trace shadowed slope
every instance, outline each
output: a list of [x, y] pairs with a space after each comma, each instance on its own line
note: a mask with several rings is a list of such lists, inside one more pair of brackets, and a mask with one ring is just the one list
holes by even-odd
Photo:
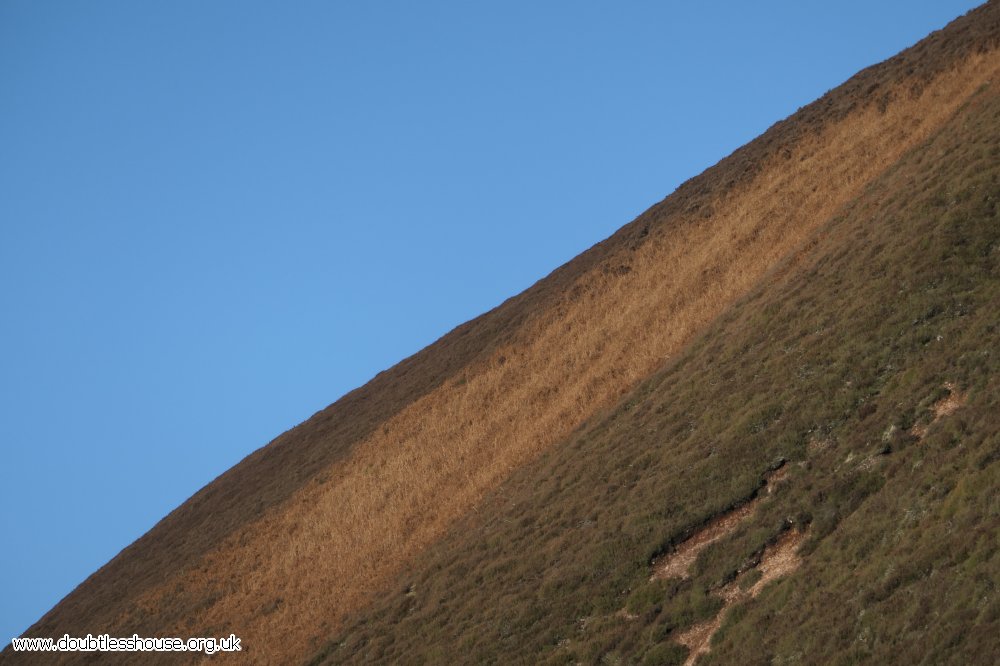
[[883, 65], [869, 69], [695, 179], [610, 238], [497, 309], [461, 327], [274, 441], [216, 480], [87, 581], [31, 629], [30, 635], [86, 634], [89, 630], [160, 635], [238, 633], [254, 657], [282, 661], [307, 654], [312, 641], [370, 598], [379, 586], [515, 470], [560, 440], [662, 364], [900, 156], [935, 131], [996, 70], [997, 7], [991, 4]]

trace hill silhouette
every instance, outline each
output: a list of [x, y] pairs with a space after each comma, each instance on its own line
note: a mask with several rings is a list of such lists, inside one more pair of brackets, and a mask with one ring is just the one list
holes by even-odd
[[[884, 63], [868, 68], [692, 180], [607, 239], [500, 306], [455, 330], [287, 432], [215, 480], [83, 583], [34, 625], [26, 635], [241, 635], [246, 658], [259, 663], [480, 662], [744, 663], [809, 662], [973, 663], [999, 653], [996, 533], [1000, 270], [1000, 4], [991, 1]], [[43, 659], [6, 650], [2, 660]], [[667, 564], [681, 552], [690, 553], [683, 566]]]

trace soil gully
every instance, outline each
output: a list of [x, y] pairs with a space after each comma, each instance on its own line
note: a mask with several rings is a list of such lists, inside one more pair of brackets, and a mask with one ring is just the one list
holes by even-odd
[[[676, 638], [677, 642], [690, 650], [685, 665], [690, 666], [703, 654], [709, 652], [711, 638], [721, 626], [727, 612], [734, 604], [756, 597], [764, 587], [773, 581], [796, 570], [802, 562], [797, 549], [807, 535], [794, 529], [784, 532], [774, 544], [766, 547], [757, 565], [739, 574], [735, 580], [712, 592], [724, 600], [724, 606], [714, 618], [691, 627]], [[741, 524], [753, 515], [764, 498], [772, 494], [778, 484], [788, 479], [789, 466], [785, 465], [767, 475], [765, 489], [748, 502], [711, 520], [708, 524], [679, 545], [674, 551], [654, 563], [652, 580], [689, 577], [690, 569], [700, 552], [712, 543], [736, 531]], [[758, 573], [760, 577], [750, 585], [747, 577]]]
[[[783, 576], [790, 574], [801, 565], [802, 560], [798, 553], [798, 549], [807, 534], [796, 530], [789, 530], [782, 534], [776, 543], [766, 548], [757, 567], [744, 571], [733, 581], [714, 592], [724, 600], [724, 606], [712, 620], [695, 625], [677, 637], [677, 642], [691, 650], [684, 666], [692, 666], [701, 655], [710, 651], [710, 642], [712, 637], [720, 627], [728, 610], [737, 603], [756, 597], [766, 585]], [[745, 584], [746, 577], [755, 571], [760, 571], [761, 577], [751, 585]]]
[[788, 475], [788, 466], [786, 465], [767, 474], [765, 490], [746, 503], [713, 519], [704, 527], [676, 547], [676, 549], [653, 564], [653, 573], [650, 580], [688, 577], [690, 569], [700, 552], [716, 541], [734, 532], [740, 524], [753, 515], [763, 498], [771, 494], [778, 483], [784, 481]]
[[[676, 641], [690, 650], [684, 666], [693, 666], [700, 656], [709, 652], [712, 638], [721, 626], [729, 609], [736, 604], [756, 597], [769, 583], [796, 570], [803, 562], [797, 550], [808, 534], [793, 529], [783, 533], [775, 543], [766, 548], [758, 565], [739, 574], [735, 580], [712, 592], [724, 601], [723, 607], [714, 618], [691, 627], [676, 637]], [[766, 492], [759, 494], [751, 501], [716, 518], [681, 544], [670, 554], [654, 565], [653, 579], [688, 576], [690, 568], [700, 552], [712, 543], [735, 531], [741, 523], [753, 514], [764, 497], [772, 493], [776, 484], [787, 477], [788, 467], [784, 466], [767, 476]], [[925, 437], [931, 424], [954, 413], [965, 403], [967, 397], [951, 382], [943, 384], [949, 395], [935, 402], [930, 409], [933, 416], [930, 423], [916, 425], [909, 431], [921, 440]], [[747, 577], [759, 571], [760, 577], [750, 585]]]

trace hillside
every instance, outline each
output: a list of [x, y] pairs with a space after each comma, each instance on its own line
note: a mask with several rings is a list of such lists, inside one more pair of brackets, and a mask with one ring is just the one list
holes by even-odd
[[210, 484], [77, 588], [26, 635], [237, 635], [256, 662], [612, 662], [681, 663], [716, 631], [704, 663], [836, 662], [971, 663], [996, 653], [1000, 605], [996, 597], [998, 322], [1000, 315], [1000, 88], [1000, 3], [990, 2], [885, 63], [867, 69], [691, 181], [608, 239], [484, 316], [469, 322], [276, 439]]
[[[491, 508], [466, 519], [397, 579], [395, 589], [336, 635], [316, 662], [440, 661], [459, 653], [468, 663], [548, 660], [552, 663], [680, 662], [687, 655], [677, 642], [686, 628], [714, 618], [724, 605], [723, 591], [736, 580], [749, 590], [772, 549], [791, 537], [798, 551], [786, 578], [733, 605], [705, 663], [990, 663], [1000, 653], [997, 528], [1000, 509], [1000, 359], [1000, 90], [990, 84], [974, 96], [945, 128], [905, 157], [820, 230], [816, 237], [665, 368], [643, 383], [609, 414], [518, 471], [483, 504]], [[689, 563], [660, 578], [655, 572], [706, 525], [754, 503]]]

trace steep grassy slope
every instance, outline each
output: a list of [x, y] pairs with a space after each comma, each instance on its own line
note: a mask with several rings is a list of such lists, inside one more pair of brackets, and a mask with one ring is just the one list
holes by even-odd
[[[688, 653], [675, 642], [685, 628], [715, 615], [723, 602], [711, 593], [754, 566], [764, 548], [788, 531], [804, 533], [801, 567], [728, 612], [705, 663], [993, 663], [1000, 654], [1000, 319], [1000, 86], [987, 84], [947, 126], [870, 186], [775, 275], [718, 321], [681, 356], [627, 397], [613, 412], [513, 475], [443, 540], [423, 554], [389, 594], [339, 631], [316, 662], [489, 663], [681, 663]], [[652, 563], [712, 518], [748, 501], [783, 459], [783, 479], [737, 529], [700, 552], [687, 579], [650, 580]]]
[[[87, 634], [198, 635], [238, 633], [252, 657], [281, 663], [310, 656], [347, 616], [369, 604], [401, 570], [413, 570], [415, 557], [448, 531], [514, 473], [561, 442], [677, 354], [716, 317], [741, 298], [904, 155], [936, 133], [997, 70], [1000, 6], [992, 2], [886, 63], [865, 71], [684, 186], [613, 236], [499, 308], [463, 326], [285, 434], [212, 483], [84, 583], [33, 627], [29, 635]], [[744, 469], [716, 471], [719, 488], [695, 490], [691, 506], [672, 509], [685, 527], [754, 489], [762, 470], [746, 461]], [[706, 397], [691, 389], [687, 409], [693, 416]], [[518, 543], [541, 537], [525, 522]], [[591, 490], [574, 485], [582, 503]]]

